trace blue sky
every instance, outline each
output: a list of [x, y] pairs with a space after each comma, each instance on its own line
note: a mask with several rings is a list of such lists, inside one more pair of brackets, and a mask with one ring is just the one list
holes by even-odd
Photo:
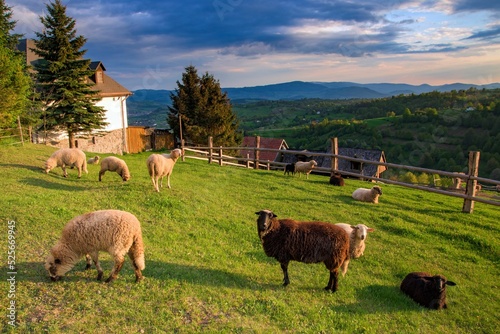
[[[222, 87], [244, 87], [292, 81], [350, 81], [362, 83], [384, 82], [437, 85], [458, 82], [478, 84], [500, 82], [500, 1], [468, 0], [340, 0], [185, 0], [179, 1], [127, 0], [62, 0], [67, 7], [67, 15], [75, 19], [77, 33], [86, 37], [87, 58], [103, 61], [108, 74], [129, 89], [174, 89], [186, 66], [194, 65], [200, 74], [208, 72], [218, 79]], [[17, 22], [15, 31], [32, 39], [42, 28], [39, 17], [46, 15], [46, 1], [34, 0], [5, 0]]]

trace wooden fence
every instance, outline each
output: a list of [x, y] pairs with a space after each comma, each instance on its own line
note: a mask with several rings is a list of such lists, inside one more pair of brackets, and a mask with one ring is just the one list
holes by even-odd
[[0, 129], [0, 141], [8, 142], [9, 145], [20, 144], [24, 146], [24, 136], [27, 135], [29, 139], [31, 136], [31, 127], [26, 131], [23, 134], [23, 129], [21, 125], [20, 118], [18, 117], [17, 119], [18, 123], [18, 127], [16, 128], [6, 128]]
[[[303, 151], [283, 150], [256, 147], [252, 148], [246, 147], [213, 147], [211, 138], [208, 147], [186, 147], [182, 145], [183, 151], [190, 151], [197, 155], [183, 156], [182, 159], [186, 157], [207, 160], [209, 164], [216, 160], [220, 166], [226, 165], [230, 165], [256, 169], [263, 168], [268, 170], [275, 169], [283, 169], [286, 163], [271, 161], [265, 161], [259, 160], [259, 152], [263, 151], [312, 156], [310, 157], [321, 156], [330, 157], [332, 162], [330, 168], [320, 167], [314, 169], [314, 171], [330, 175], [334, 172], [338, 172], [345, 176], [350, 176], [389, 184], [393, 184], [420, 190], [464, 199], [462, 211], [468, 213], [473, 213], [475, 201], [496, 206], [500, 206], [500, 199], [497, 195], [491, 198], [486, 198], [477, 196], [478, 182], [485, 184], [491, 184], [493, 189], [498, 189], [500, 186], [500, 181], [479, 177], [478, 175], [480, 152], [474, 151], [469, 153], [468, 170], [467, 174], [442, 171], [438, 170], [367, 160], [345, 156], [337, 154], [338, 150], [337, 139], [332, 137], [332, 153], [323, 153]], [[385, 166], [391, 168], [401, 169], [459, 179], [465, 181], [466, 187], [464, 193], [432, 187], [413, 184], [387, 179], [372, 177], [355, 173], [338, 170], [338, 159], [342, 159], [367, 164], [372, 164]], [[234, 157], [223, 154], [223, 151], [239, 151], [242, 150], [253, 150], [255, 158], [251, 159], [247, 157]], [[494, 199], [498, 197], [499, 201]]]

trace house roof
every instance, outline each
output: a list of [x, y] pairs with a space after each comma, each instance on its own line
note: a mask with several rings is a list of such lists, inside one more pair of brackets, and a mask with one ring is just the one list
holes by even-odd
[[[260, 148], [279, 149], [288, 149], [288, 145], [284, 139], [274, 138], [268, 138], [260, 137]], [[276, 152], [260, 151], [259, 158], [261, 160], [275, 161], [279, 159], [280, 152]], [[254, 148], [256, 145], [256, 137], [252, 136], [245, 136], [243, 140], [242, 146]], [[246, 150], [242, 149], [244, 150], [240, 150], [240, 154], [244, 157], [248, 155], [250, 159], [254, 159], [254, 150]]]

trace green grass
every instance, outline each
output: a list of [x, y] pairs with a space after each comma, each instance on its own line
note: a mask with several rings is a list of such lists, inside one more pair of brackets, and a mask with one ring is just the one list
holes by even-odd
[[[217, 165], [190, 159], [176, 163], [171, 182], [172, 187], [155, 194], [144, 163], [150, 153], [123, 156], [131, 171], [132, 179], [124, 184], [116, 173], [106, 173], [102, 182], [97, 182], [99, 166], [89, 165], [89, 174], [77, 179], [75, 170], [69, 170], [69, 178], [63, 179], [60, 167], [45, 175], [40, 167], [55, 148], [38, 145], [19, 147], [0, 147], [2, 243], [2, 258], [7, 258], [7, 221], [16, 221], [16, 255], [17, 269], [15, 299], [8, 298], [7, 261], [3, 260], [0, 303], [6, 306], [12, 299], [16, 302], [18, 328], [11, 329], [4, 312], [1, 321], [5, 332], [96, 333], [189, 333], [193, 332], [228, 333], [494, 333], [500, 324], [500, 292], [498, 278], [500, 274], [499, 208], [477, 203], [473, 214], [462, 214], [460, 199], [389, 185], [382, 185], [384, 193], [378, 205], [355, 202], [349, 197], [354, 188], [371, 186], [365, 182], [350, 180], [341, 188], [330, 186], [325, 176], [311, 175], [309, 179], [285, 176], [280, 171], [257, 171]], [[117, 281], [109, 285], [95, 280], [96, 270], [84, 271], [84, 259], [59, 282], [51, 283], [43, 266], [50, 247], [55, 244], [65, 223], [75, 216], [89, 211], [113, 208], [132, 212], [141, 220], [146, 250], [145, 281], [135, 285], [133, 271], [128, 258]], [[280, 217], [335, 222], [364, 223], [377, 230], [369, 235], [365, 256], [351, 262], [347, 275], [339, 279], [339, 289], [334, 295], [323, 291], [329, 277], [323, 264], [307, 264], [292, 262], [289, 269], [291, 284], [285, 288], [281, 287], [282, 274], [278, 263], [264, 254], [257, 235], [254, 212], [265, 208], [271, 209]], [[443, 274], [458, 284], [448, 289], [448, 310], [433, 311], [422, 308], [399, 292], [399, 283], [409, 271], [426, 271]], [[104, 274], [109, 274], [111, 263], [108, 254], [102, 254]]]

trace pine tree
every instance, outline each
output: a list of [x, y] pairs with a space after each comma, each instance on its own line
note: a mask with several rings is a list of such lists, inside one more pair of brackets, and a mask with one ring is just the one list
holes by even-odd
[[10, 33], [13, 30], [16, 22], [11, 20], [12, 15], [11, 8], [5, 5], [4, 1], [0, 0], [0, 97], [0, 127], [6, 128], [12, 127], [19, 115], [26, 111], [29, 102], [28, 97], [31, 81], [27, 73], [25, 62], [21, 54], [15, 51], [20, 35]]
[[66, 7], [62, 5], [61, 0], [56, 0], [46, 6], [48, 13], [45, 17], [40, 18], [44, 28], [42, 33], [36, 33], [35, 46], [33, 50], [42, 60], [33, 65], [37, 73], [37, 88], [45, 105], [44, 122], [48, 129], [59, 129], [67, 131], [70, 148], [74, 145], [75, 135], [100, 129], [106, 125], [105, 118], [105, 109], [94, 104], [100, 99], [97, 91], [93, 89], [93, 84], [87, 79], [94, 73], [89, 69], [90, 59], [82, 59], [87, 50], [81, 50], [87, 39], [80, 35], [76, 37], [75, 20], [66, 15]]
[[194, 144], [206, 143], [209, 136], [213, 137], [213, 144], [216, 146], [236, 146], [241, 143], [242, 135], [238, 130], [238, 121], [235, 114], [233, 113], [231, 104], [227, 94], [222, 92], [218, 81], [211, 75], [207, 73], [199, 77], [195, 66], [188, 66], [182, 76], [182, 83], [178, 81], [176, 91], [171, 93], [172, 106], [168, 106], [170, 113], [167, 120], [177, 137], [180, 137], [180, 130], [179, 119], [182, 126], [182, 136], [190, 142]]

